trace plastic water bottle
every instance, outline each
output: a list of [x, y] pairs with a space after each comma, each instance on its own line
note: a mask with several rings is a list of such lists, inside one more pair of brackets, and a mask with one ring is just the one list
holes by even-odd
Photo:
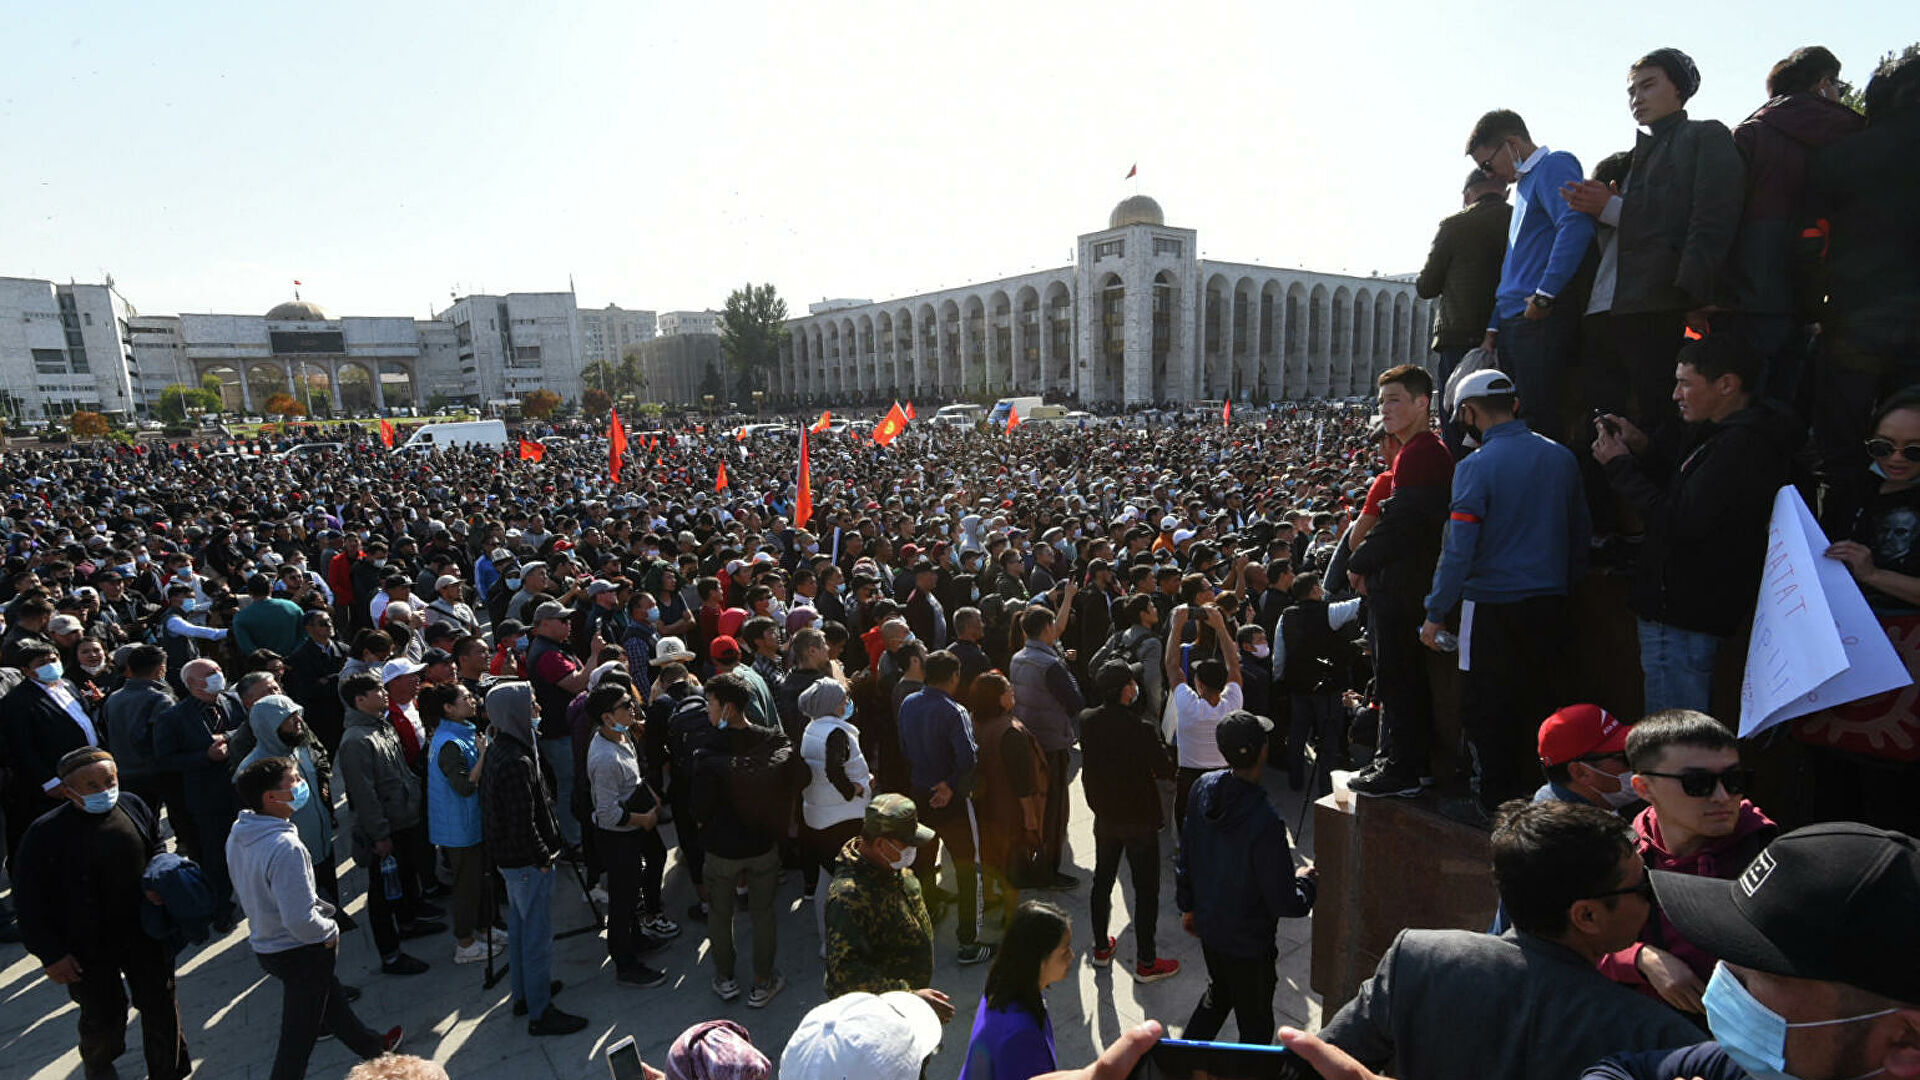
[[390, 854], [383, 858], [380, 864], [380, 870], [385, 898], [389, 901], [400, 901], [403, 897], [403, 889], [395, 857]]
[[1454, 633], [1443, 630], [1435, 634], [1435, 643], [1439, 650], [1448, 653], [1457, 653], [1459, 646], [1459, 639]]

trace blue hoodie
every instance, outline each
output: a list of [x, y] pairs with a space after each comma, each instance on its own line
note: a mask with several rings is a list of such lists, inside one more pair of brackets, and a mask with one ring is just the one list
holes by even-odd
[[251, 946], [256, 953], [271, 954], [332, 940], [338, 935], [333, 906], [317, 896], [310, 858], [291, 821], [242, 809], [233, 826], [225, 847], [232, 884], [248, 919]]
[[1176, 903], [1181, 912], [1193, 912], [1203, 946], [1225, 955], [1244, 958], [1266, 957], [1274, 950], [1278, 918], [1308, 916], [1317, 893], [1314, 881], [1296, 876], [1285, 824], [1266, 798], [1264, 789], [1223, 769], [1204, 774], [1192, 788], [1176, 866]]

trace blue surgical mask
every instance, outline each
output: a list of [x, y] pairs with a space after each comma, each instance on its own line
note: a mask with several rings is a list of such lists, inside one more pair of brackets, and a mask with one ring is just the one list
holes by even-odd
[[310, 787], [304, 779], [297, 779], [291, 791], [290, 807], [295, 811], [301, 810], [308, 804], [311, 794]]
[[89, 813], [97, 815], [103, 815], [111, 811], [117, 803], [119, 795], [119, 788], [117, 784], [102, 791], [89, 793], [83, 796], [83, 808]]
[[512, 589], [517, 589], [521, 586], [522, 579], [517, 576], [511, 576], [506, 579], [507, 586]]
[[[1852, 1017], [1791, 1024], [1756, 998], [1722, 962], [1716, 964], [1702, 999], [1712, 1034], [1731, 1059], [1756, 1080], [1796, 1080], [1785, 1069], [1785, 1044], [1789, 1029], [1848, 1024], [1873, 1019], [1894, 1013], [1897, 1009], [1887, 1009]], [[1852, 1080], [1866, 1080], [1884, 1069], [1867, 1073]]]
[[514, 644], [517, 649], [524, 651], [529, 647], [529, 637], [523, 634], [517, 637]]
[[45, 683], [53, 683], [59, 681], [63, 674], [63, 666], [57, 659], [40, 665], [34, 669], [35, 678], [39, 681]]
[[851, 721], [855, 714], [855, 701], [849, 697], [844, 703], [841, 715], [842, 720]]

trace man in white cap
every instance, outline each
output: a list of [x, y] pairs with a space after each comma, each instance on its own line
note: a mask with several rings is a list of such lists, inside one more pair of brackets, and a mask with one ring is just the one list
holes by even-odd
[[460, 628], [462, 634], [471, 635], [479, 633], [479, 623], [473, 610], [463, 599], [463, 581], [454, 574], [444, 574], [436, 579], [434, 588], [435, 596], [428, 606], [438, 619], [452, 622]]
[[852, 1076], [870, 1080], [915, 1080], [940, 1042], [941, 1024], [932, 1006], [920, 997], [900, 990], [877, 995], [861, 992], [846, 994], [810, 1010], [788, 1041], [780, 1061], [779, 1076], [784, 1080], [843, 1080]]

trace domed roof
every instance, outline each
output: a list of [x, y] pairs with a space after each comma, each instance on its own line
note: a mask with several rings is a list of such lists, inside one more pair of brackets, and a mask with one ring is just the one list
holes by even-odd
[[1160, 206], [1153, 198], [1143, 195], [1134, 195], [1123, 200], [1115, 207], [1110, 216], [1109, 228], [1118, 228], [1130, 225], [1140, 224], [1160, 226], [1164, 224], [1164, 217]]
[[309, 301], [295, 300], [276, 305], [265, 316], [268, 320], [314, 322], [330, 321], [330, 316], [319, 306]]

